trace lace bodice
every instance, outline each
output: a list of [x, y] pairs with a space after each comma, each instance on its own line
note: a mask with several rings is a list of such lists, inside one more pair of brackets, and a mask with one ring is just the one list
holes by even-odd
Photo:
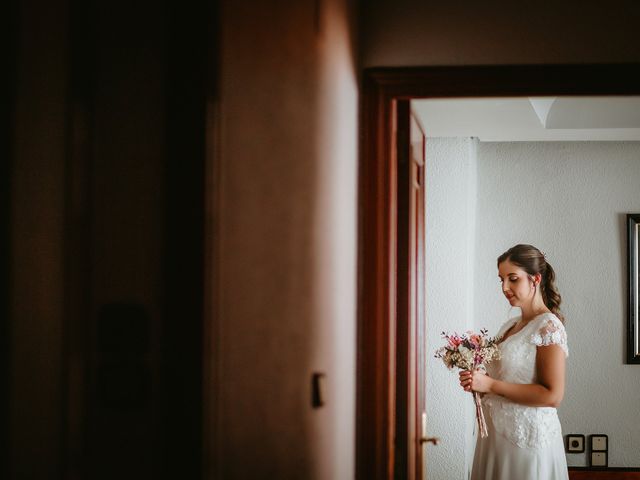
[[[499, 344], [502, 358], [489, 364], [486, 371], [493, 377], [510, 383], [529, 384], [537, 382], [536, 367], [536, 347], [555, 344], [560, 346], [568, 357], [567, 335], [563, 323], [553, 313], [543, 313], [532, 320], [521, 330], [507, 338]], [[515, 403], [503, 397], [487, 394], [482, 401], [489, 407], [495, 430], [522, 448], [538, 448], [546, 446], [556, 435], [561, 435], [561, 429], [555, 407], [531, 407]], [[507, 321], [497, 333], [500, 338], [519, 320], [519, 317]]]

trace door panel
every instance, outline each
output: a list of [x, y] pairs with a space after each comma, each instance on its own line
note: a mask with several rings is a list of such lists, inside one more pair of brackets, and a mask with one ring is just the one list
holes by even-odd
[[424, 385], [425, 371], [424, 294], [424, 233], [424, 164], [425, 136], [418, 122], [411, 114], [409, 101], [399, 100], [396, 104], [396, 123], [395, 136], [398, 169], [397, 186], [398, 215], [397, 220], [397, 273], [396, 338], [396, 373], [394, 478], [416, 480], [424, 478], [423, 455], [423, 438], [425, 434], [423, 424], [423, 414], [426, 410]]
[[411, 376], [412, 380], [412, 394], [414, 398], [413, 407], [410, 411], [413, 416], [413, 434], [410, 440], [414, 446], [415, 478], [419, 480], [425, 478], [423, 449], [427, 444], [423, 440], [426, 436], [426, 402], [425, 389], [426, 368], [425, 302], [425, 164], [425, 135], [415, 116], [411, 115], [410, 157], [411, 163], [412, 221], [411, 225], [412, 233], [411, 257], [410, 262], [412, 274], [411, 278], [412, 284], [411, 340], [413, 347], [412, 361], [413, 371]]
[[415, 401], [413, 375], [413, 358], [415, 349], [412, 340], [414, 306], [412, 301], [413, 295], [414, 272], [412, 267], [413, 251], [413, 229], [414, 217], [412, 206], [414, 202], [410, 137], [411, 132], [410, 101], [400, 100], [396, 102], [395, 147], [397, 158], [397, 283], [396, 318], [396, 361], [395, 402], [394, 479], [415, 479], [415, 446], [412, 440], [415, 436], [415, 422], [412, 413], [415, 409]]

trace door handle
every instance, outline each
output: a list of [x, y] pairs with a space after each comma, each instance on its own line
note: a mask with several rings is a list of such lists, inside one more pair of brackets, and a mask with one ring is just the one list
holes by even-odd
[[426, 443], [432, 443], [437, 446], [440, 441], [440, 439], [436, 437], [421, 437], [419, 440], [420, 445], [422, 445]]

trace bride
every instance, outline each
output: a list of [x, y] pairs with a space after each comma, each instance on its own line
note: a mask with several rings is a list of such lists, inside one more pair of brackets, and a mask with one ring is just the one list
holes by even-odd
[[488, 365], [486, 370], [464, 371], [460, 373], [460, 385], [466, 390], [484, 393], [483, 402], [487, 416], [488, 436], [484, 438], [478, 436], [471, 475], [471, 480], [555, 480], [568, 479], [568, 474], [561, 429], [556, 410], [564, 395], [565, 375], [565, 359], [568, 354], [567, 337], [559, 307], [561, 300], [554, 283], [555, 273], [542, 252], [533, 246], [520, 244], [509, 249], [497, 259], [498, 271], [504, 294], [511, 306], [521, 308], [521, 316], [508, 320], [498, 331], [501, 359]]

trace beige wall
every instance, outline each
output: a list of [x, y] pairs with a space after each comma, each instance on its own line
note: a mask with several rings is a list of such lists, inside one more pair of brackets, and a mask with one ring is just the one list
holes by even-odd
[[362, 3], [361, 13], [362, 53], [363, 66], [456, 65], [493, 64], [629, 62], [640, 60], [640, 44], [637, 26], [640, 15], [640, 6], [634, 0], [613, 0], [607, 3], [570, 1], [554, 2], [521, 2], [506, 0], [490, 0], [483, 2], [446, 2], [431, 0], [370, 0]]
[[[221, 478], [338, 479], [354, 477], [355, 388], [357, 139], [357, 93], [353, 18], [347, 1], [337, 0], [318, 2], [307, 0], [284, 2], [222, 2], [222, 49], [219, 254], [219, 304], [216, 347], [218, 354], [218, 467]], [[326, 373], [325, 407], [313, 410], [311, 406], [311, 374], [316, 371]]]

